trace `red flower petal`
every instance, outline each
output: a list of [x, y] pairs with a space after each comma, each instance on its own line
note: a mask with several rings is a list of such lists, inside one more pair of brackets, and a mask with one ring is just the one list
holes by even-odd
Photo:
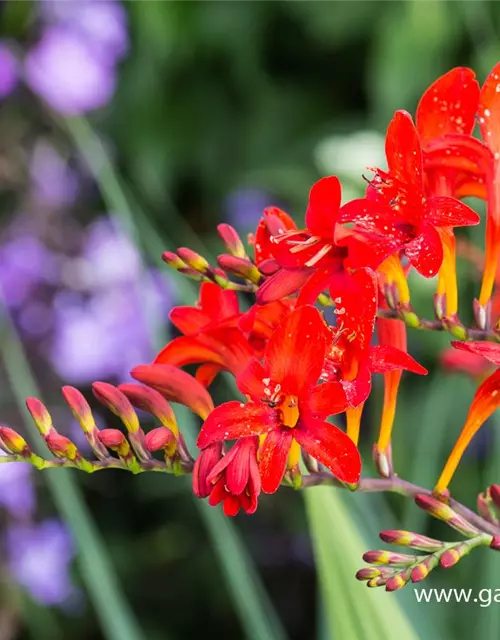
[[304, 306], [293, 311], [272, 334], [265, 351], [265, 365], [269, 372], [269, 376], [273, 382], [281, 384], [283, 393], [293, 395], [300, 396], [316, 383], [321, 373], [324, 361], [327, 342], [330, 338], [330, 333], [323, 319], [318, 310], [311, 306]]
[[307, 228], [315, 235], [327, 239], [332, 239], [333, 236], [334, 226], [338, 216], [341, 200], [341, 187], [339, 179], [335, 176], [332, 176], [323, 178], [314, 184], [310, 192], [309, 199], [309, 203], [306, 211], [305, 220]]
[[443, 249], [441, 239], [437, 230], [432, 225], [423, 224], [421, 233], [413, 240], [405, 246], [405, 252], [411, 263], [420, 274], [425, 277], [434, 277], [438, 272], [443, 260]]
[[325, 382], [315, 387], [308, 398], [304, 403], [306, 410], [315, 417], [325, 418], [345, 411], [349, 405], [347, 401], [345, 392], [340, 382]]
[[219, 373], [224, 370], [224, 367], [216, 364], [207, 363], [203, 364], [197, 368], [195, 375], [196, 380], [202, 384], [205, 388], [209, 387]]
[[289, 453], [293, 439], [292, 429], [283, 428], [268, 433], [260, 450], [259, 467], [262, 491], [269, 494], [275, 493], [279, 487], [283, 478], [286, 468]]
[[295, 222], [287, 213], [277, 207], [270, 207], [264, 210], [264, 215], [258, 224], [256, 231], [254, 244], [255, 260], [257, 266], [263, 261], [273, 257], [273, 245], [271, 242], [271, 236], [280, 234], [296, 228]]
[[402, 369], [408, 371], [421, 375], [427, 375], [428, 371], [410, 356], [407, 352], [393, 346], [388, 344], [384, 345], [377, 345], [371, 348], [370, 357], [370, 366], [372, 373], [385, 373], [389, 371]]
[[329, 268], [322, 268], [315, 271], [301, 289], [297, 301], [297, 307], [314, 304], [321, 293], [327, 288], [332, 277], [332, 270]]
[[426, 221], [435, 226], [447, 226], [451, 227], [460, 226], [470, 226], [479, 224], [480, 220], [480, 216], [469, 207], [455, 198], [444, 196], [437, 196], [428, 199], [428, 212], [426, 216]]
[[361, 198], [350, 201], [341, 207], [341, 222], [353, 222], [368, 231], [377, 231], [392, 234], [396, 232], [395, 223], [400, 219], [400, 215], [393, 209], [382, 202], [365, 198]]
[[203, 311], [199, 308], [187, 306], [179, 306], [172, 309], [169, 314], [169, 318], [174, 326], [185, 335], [189, 335], [197, 333], [211, 322], [211, 318]]
[[479, 116], [479, 125], [482, 138], [490, 149], [495, 153], [500, 153], [500, 63], [497, 64], [490, 73], [481, 89], [478, 114]]
[[190, 336], [181, 336], [171, 341], [155, 358], [155, 364], [172, 364], [178, 366], [182, 366], [195, 363], [209, 363], [219, 365], [227, 369], [236, 375], [245, 367], [248, 361], [253, 356], [253, 351], [246, 339], [237, 328], [226, 328], [216, 329]]
[[266, 386], [263, 381], [268, 375], [266, 370], [256, 358], [254, 358], [249, 362], [247, 366], [237, 378], [236, 383], [238, 388], [244, 395], [248, 395], [254, 402], [258, 402], [265, 398], [264, 390]]
[[416, 124], [423, 145], [425, 146], [434, 139], [447, 133], [470, 134], [474, 127], [479, 98], [479, 85], [475, 78], [475, 72], [465, 67], [456, 67], [436, 80], [424, 93], [417, 108], [416, 117]]
[[350, 484], [358, 483], [361, 471], [361, 461], [359, 451], [349, 437], [342, 431], [336, 427], [319, 419], [308, 418], [306, 422], [300, 421], [294, 432], [294, 436], [298, 443], [314, 458], [329, 469], [336, 478], [343, 482]]
[[155, 389], [164, 395], [168, 400], [180, 403], [190, 408], [204, 419], [213, 410], [213, 403], [211, 397], [205, 388], [189, 374], [174, 366], [167, 364], [144, 364], [134, 368], [130, 373], [133, 378]]
[[466, 351], [482, 356], [495, 365], [500, 366], [500, 344], [484, 342], [466, 342], [452, 341], [451, 343], [454, 348], [461, 350]]
[[422, 152], [419, 137], [411, 116], [408, 112], [401, 110], [396, 112], [387, 129], [385, 151], [391, 177], [397, 179], [404, 185], [411, 189], [415, 199], [419, 199], [423, 189], [423, 181]]
[[221, 459], [222, 453], [222, 443], [217, 443], [210, 446], [201, 451], [195, 462], [192, 475], [192, 480], [193, 492], [197, 497], [202, 498], [209, 496], [212, 490], [212, 486], [208, 481], [208, 476], [216, 463]]
[[371, 391], [371, 372], [367, 362], [363, 362], [359, 369], [355, 379], [353, 380], [340, 380], [348, 402], [351, 407], [359, 407], [362, 403], [366, 401]]
[[215, 442], [226, 440], [233, 440], [239, 438], [266, 433], [278, 427], [278, 413], [269, 409], [265, 404], [249, 403], [245, 404], [235, 401], [230, 401], [215, 408], [206, 419], [198, 436], [197, 445], [201, 450]]
[[300, 267], [295, 269], [281, 269], [273, 275], [266, 279], [262, 285], [258, 289], [256, 296], [258, 304], [264, 304], [276, 301], [296, 292], [300, 287], [304, 285], [313, 272], [313, 269]]
[[214, 320], [226, 319], [239, 313], [239, 304], [237, 295], [235, 291], [225, 290], [216, 284], [208, 282], [203, 282], [200, 288], [200, 305], [202, 310], [210, 317]]

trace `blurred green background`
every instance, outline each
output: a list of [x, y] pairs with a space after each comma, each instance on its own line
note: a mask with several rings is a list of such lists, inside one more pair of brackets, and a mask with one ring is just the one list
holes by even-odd
[[[23, 430], [22, 397], [40, 392], [62, 431], [76, 438], [69, 412], [62, 405], [59, 388], [68, 381], [90, 395], [91, 380], [124, 381], [129, 366], [150, 359], [171, 333], [167, 315], [171, 305], [194, 303], [197, 289], [161, 265], [160, 251], [185, 245], [212, 257], [223, 250], [213, 230], [223, 219], [250, 233], [264, 205], [280, 204], [301, 221], [310, 185], [322, 175], [339, 174], [346, 198], [362, 194], [365, 166], [383, 162], [383, 134], [395, 108], [414, 110], [421, 94], [434, 79], [455, 65], [472, 65], [481, 81], [500, 57], [500, 3], [476, 1], [202, 2], [127, 2], [120, 4], [116, 20], [91, 17], [98, 0], [82, 3], [63, 1], [65, 16], [47, 2], [3, 2], [0, 6], [0, 38], [14, 63], [15, 80], [0, 104], [0, 283], [3, 289], [3, 322], [0, 338], [0, 412], [2, 423]], [[306, 512], [302, 495], [283, 488], [277, 496], [263, 498], [256, 516], [226, 521], [191, 498], [189, 480], [158, 476], [133, 477], [114, 470], [90, 478], [80, 473], [49, 472], [17, 480], [2, 470], [2, 493], [15, 492], [20, 483], [36, 486], [36, 506], [21, 512], [7, 505], [2, 512], [0, 638], [67, 639], [259, 638], [334, 639], [499, 637], [500, 604], [417, 604], [411, 586], [397, 594], [374, 593], [353, 578], [364, 550], [379, 547], [378, 530], [401, 527], [453, 539], [448, 531], [396, 496], [344, 496], [317, 488]], [[395, 468], [402, 477], [431, 487], [464, 420], [476, 384], [464, 375], [442, 373], [438, 358], [449, 338], [413, 332], [409, 351], [432, 371], [426, 379], [404, 378], [394, 437]], [[491, 424], [477, 437], [452, 486], [457, 497], [473, 507], [479, 491], [500, 478], [500, 437]], [[51, 73], [39, 45], [51, 29], [78, 29], [78, 38], [106, 37], [120, 49], [111, 62], [95, 44], [100, 73], [61, 44], [55, 59], [68, 65]], [[482, 550], [453, 569], [434, 572], [425, 586], [499, 589], [500, 562], [494, 554]], [[37, 546], [25, 532], [55, 518], [71, 530], [75, 552]], [[363, 420], [362, 448], [367, 472], [381, 408], [381, 379], [377, 381]], [[459, 264], [463, 316], [470, 319], [470, 302], [478, 289], [477, 273], [463, 262]], [[102, 82], [108, 87], [99, 104], [66, 102], [65, 92], [75, 82], [77, 95], [88, 71], [90, 94]], [[414, 306], [429, 318], [434, 284], [415, 279], [411, 283]], [[68, 571], [70, 584], [52, 604], [32, 590], [33, 579], [47, 595], [54, 574]], [[312, 521], [328, 589], [320, 596], [306, 514]], [[85, 21], [74, 25], [79, 3], [91, 6]], [[45, 60], [38, 77], [33, 70], [34, 55]], [[229, 397], [222, 382], [214, 391], [217, 398]], [[0, 56], [0, 86], [7, 67]], [[481, 229], [470, 237], [482, 247]], [[116, 425], [107, 415], [100, 426]]]

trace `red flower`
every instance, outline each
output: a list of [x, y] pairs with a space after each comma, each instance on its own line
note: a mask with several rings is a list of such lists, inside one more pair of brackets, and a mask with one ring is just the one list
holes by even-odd
[[386, 155], [389, 168], [388, 172], [378, 169], [368, 190], [366, 199], [352, 201], [344, 207], [346, 214], [363, 229], [378, 233], [385, 242], [389, 239], [393, 242], [394, 251], [402, 250], [415, 268], [427, 278], [436, 275], [443, 260], [443, 248], [438, 229], [442, 227], [468, 226], [478, 224], [480, 220], [478, 215], [470, 208], [456, 199], [445, 196], [425, 197], [422, 151], [418, 134], [410, 115], [404, 111], [397, 111], [388, 127], [386, 139]]
[[416, 126], [422, 146], [427, 196], [453, 196], [457, 198], [468, 196], [474, 196], [486, 199], [485, 176], [487, 150], [485, 145], [471, 135], [476, 122], [476, 116], [479, 104], [480, 89], [473, 70], [465, 67], [458, 67], [451, 70], [436, 80], [423, 95], [416, 110]]
[[238, 387], [250, 400], [246, 403], [232, 401], [217, 407], [205, 421], [198, 438], [198, 447], [203, 449], [217, 442], [260, 435], [265, 437], [260, 452], [259, 466], [263, 492], [272, 493], [277, 490], [283, 478], [292, 446], [295, 441], [314, 458], [329, 468], [332, 473], [343, 482], [354, 484], [358, 483], [361, 467], [359, 452], [345, 433], [325, 421], [326, 417], [343, 411], [346, 407], [345, 396], [338, 382], [317, 384], [322, 372], [327, 347], [330, 340], [330, 333], [319, 312], [314, 307], [306, 306], [293, 311], [274, 332], [267, 345], [262, 363], [254, 358], [237, 380]]
[[349, 405], [356, 408], [367, 399], [371, 389], [371, 373], [386, 373], [390, 371], [403, 369], [424, 375], [428, 372], [404, 351], [392, 344], [383, 344], [371, 346], [377, 308], [377, 287], [374, 275], [370, 270], [360, 270], [344, 281], [347, 286], [342, 289], [337, 287], [336, 307], [337, 327], [331, 328], [333, 339], [325, 365], [325, 379], [339, 381], [344, 390]]
[[247, 514], [252, 514], [256, 511], [258, 499], [261, 489], [261, 484], [257, 460], [258, 438], [254, 437], [239, 440], [226, 455], [222, 455], [221, 443], [217, 443], [202, 451], [195, 465], [193, 473], [193, 487], [195, 494], [199, 497], [209, 497], [209, 504], [213, 507], [223, 502], [223, 511], [226, 516], [236, 516], [241, 507]]
[[226, 369], [237, 375], [246, 365], [253, 352], [249, 343], [238, 327], [241, 316], [236, 292], [221, 289], [218, 285], [206, 282], [201, 285], [199, 304], [195, 307], [174, 307], [170, 314], [171, 321], [184, 335], [173, 340], [156, 356], [154, 363], [159, 364], [171, 364], [179, 367], [195, 363], [203, 363], [197, 370], [196, 379], [208, 386], [220, 371]]
[[380, 237], [373, 244], [371, 234], [357, 232], [342, 228], [341, 223], [350, 222], [361, 209], [341, 207], [341, 185], [336, 175], [320, 179], [311, 189], [305, 219], [307, 229], [300, 230], [290, 226], [279, 210], [268, 213], [264, 223], [268, 228], [269, 238], [263, 230], [262, 221], [259, 225], [261, 237], [265, 239], [258, 242], [259, 247], [265, 246], [274, 258], [259, 264], [260, 271], [268, 277], [257, 292], [257, 302], [261, 304], [282, 298], [301, 289], [302, 293], [299, 304], [313, 303], [321, 291], [329, 287], [333, 290], [337, 278], [343, 276], [350, 265], [351, 253], [357, 257], [355, 267], [377, 267], [392, 251], [392, 242]]

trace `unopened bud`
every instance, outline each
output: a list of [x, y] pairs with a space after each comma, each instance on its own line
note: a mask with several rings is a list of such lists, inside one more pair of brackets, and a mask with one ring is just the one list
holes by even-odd
[[104, 382], [94, 382], [92, 385], [92, 390], [96, 398], [105, 406], [122, 420], [128, 431], [134, 433], [138, 431], [140, 427], [138, 418], [129, 400], [119, 389], [112, 385]]
[[55, 429], [52, 429], [45, 437], [45, 442], [52, 453], [59, 458], [64, 458], [70, 460], [75, 460], [77, 453], [77, 449], [73, 442], [68, 438], [58, 433]]
[[201, 280], [204, 278], [198, 272], [188, 267], [188, 266], [176, 253], [167, 251], [162, 254], [162, 259], [167, 265], [181, 273], [195, 280]]
[[500, 509], [500, 485], [494, 484], [489, 487], [489, 495], [490, 495], [493, 502], [498, 509]]
[[390, 592], [398, 590], [404, 587], [408, 582], [410, 578], [410, 572], [403, 572], [405, 573], [400, 573], [393, 576], [389, 578], [386, 582], [385, 589]]
[[29, 453], [29, 447], [27, 443], [17, 432], [10, 428], [2, 426], [0, 429], [0, 446], [6, 453], [23, 455]]
[[472, 537], [480, 533], [479, 530], [454, 511], [449, 505], [445, 504], [436, 498], [432, 496], [424, 494], [418, 494], [415, 498], [415, 503], [422, 509], [437, 519], [444, 521], [451, 527], [468, 537]]
[[381, 576], [381, 570], [375, 567], [366, 567], [357, 571], [355, 576], [358, 580], [363, 581], [369, 580]]
[[401, 530], [389, 530], [380, 532], [379, 537], [385, 542], [398, 545], [405, 546], [418, 550], [429, 551], [433, 552], [442, 548], [443, 544], [442, 542], [417, 533]]
[[178, 435], [178, 427], [176, 422], [175, 415], [169, 403], [161, 393], [150, 387], [134, 383], [126, 383], [120, 385], [118, 388], [130, 401], [136, 408], [147, 412], [153, 415], [176, 436]]
[[217, 261], [221, 268], [228, 272], [244, 279], [250, 282], [257, 284], [261, 281], [261, 274], [258, 268], [254, 265], [252, 261], [247, 258], [241, 258], [226, 254], [218, 255]]
[[127, 457], [130, 452], [130, 446], [126, 438], [122, 432], [116, 429], [104, 429], [99, 432], [99, 439], [103, 445], [116, 452], [121, 457]]
[[208, 262], [204, 257], [192, 250], [188, 248], [179, 248], [177, 252], [179, 257], [188, 267], [197, 272], [202, 274], [206, 274], [210, 272], [211, 268]]
[[217, 230], [228, 252], [233, 256], [240, 258], [245, 258], [247, 257], [245, 248], [236, 230], [229, 224], [224, 223], [218, 225]]
[[363, 560], [370, 564], [400, 566], [407, 566], [415, 562], [415, 555], [396, 553], [385, 550], [373, 550], [366, 552], [363, 556]]
[[36, 398], [26, 398], [26, 405], [40, 433], [45, 436], [53, 428], [51, 416], [43, 403]]
[[494, 535], [489, 546], [493, 549], [496, 550], [500, 550], [500, 535]]
[[165, 450], [166, 455], [170, 456], [175, 453], [176, 445], [176, 439], [173, 433], [167, 428], [162, 426], [148, 432], [145, 436], [145, 446], [149, 451], [153, 452], [161, 450]]

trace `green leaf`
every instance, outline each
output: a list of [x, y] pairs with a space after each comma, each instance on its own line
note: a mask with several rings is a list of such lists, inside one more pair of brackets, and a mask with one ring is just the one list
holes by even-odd
[[350, 498], [342, 495], [340, 491], [327, 487], [314, 487], [304, 491], [304, 495], [328, 627], [328, 637], [332, 639], [363, 638], [363, 640], [389, 640], [393, 639], [416, 640], [423, 638], [431, 640], [435, 636], [426, 632], [425, 636], [417, 630], [398, 601], [398, 594], [390, 594], [378, 589], [369, 589], [362, 583], [355, 580], [355, 573], [362, 565], [361, 555], [369, 548], [358, 528], [345, 502]]

